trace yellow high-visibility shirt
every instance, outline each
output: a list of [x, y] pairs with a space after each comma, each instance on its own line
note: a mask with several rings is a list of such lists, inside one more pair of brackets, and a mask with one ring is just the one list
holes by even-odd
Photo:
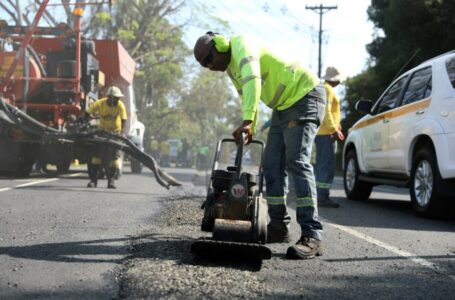
[[99, 115], [100, 119], [100, 123], [99, 127], [106, 130], [118, 132], [121, 132], [122, 128], [122, 120], [127, 120], [127, 115], [125, 106], [121, 100], [119, 101], [117, 106], [109, 106], [107, 103], [107, 98], [102, 98], [95, 102], [87, 109], [87, 113], [91, 114], [95, 114]]
[[299, 64], [288, 61], [275, 55], [271, 51], [252, 41], [248, 41], [242, 36], [234, 36], [230, 38], [231, 54], [231, 60], [226, 71], [242, 99], [242, 104], [243, 120], [253, 120], [253, 131], [256, 131], [258, 108], [259, 99], [269, 107], [275, 110], [283, 110], [289, 108], [302, 98], [318, 85], [319, 79], [311, 72]]
[[333, 88], [325, 81], [324, 85], [326, 92], [326, 102], [325, 115], [322, 123], [317, 134], [320, 135], [329, 135], [335, 133], [340, 126], [341, 115], [340, 102], [339, 98], [336, 95]]

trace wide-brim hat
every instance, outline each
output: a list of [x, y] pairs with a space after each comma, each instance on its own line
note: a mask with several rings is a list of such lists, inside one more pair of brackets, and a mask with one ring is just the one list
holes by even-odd
[[111, 96], [119, 98], [125, 97], [124, 96], [121, 91], [117, 86], [111, 86], [108, 90], [107, 95], [109, 96]]
[[341, 74], [339, 70], [336, 68], [332, 66], [328, 66], [330, 67], [327, 67], [325, 75], [321, 78], [327, 81], [336, 82], [341, 82], [343, 79]]

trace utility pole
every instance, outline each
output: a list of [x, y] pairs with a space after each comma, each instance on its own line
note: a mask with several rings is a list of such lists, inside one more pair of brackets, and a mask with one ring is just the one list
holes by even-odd
[[22, 26], [23, 20], [21, 5], [20, 1], [18, 0], [16, 0], [16, 5], [17, 19], [18, 17], [17, 21], [17, 25], [19, 26]]
[[321, 4], [318, 6], [306, 6], [306, 9], [309, 9], [314, 11], [318, 11], [319, 17], [319, 46], [318, 53], [319, 51], [318, 60], [318, 76], [320, 79], [321, 75], [321, 55], [322, 35], [323, 32], [322, 27], [322, 20], [323, 14], [333, 9], [337, 9], [337, 6], [324, 6]]

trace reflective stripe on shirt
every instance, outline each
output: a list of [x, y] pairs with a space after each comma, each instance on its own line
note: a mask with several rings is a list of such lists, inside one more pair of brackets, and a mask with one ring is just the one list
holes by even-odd
[[276, 91], [272, 100], [269, 104], [270, 107], [274, 109], [277, 106], [278, 102], [286, 87], [286, 85], [280, 83]]

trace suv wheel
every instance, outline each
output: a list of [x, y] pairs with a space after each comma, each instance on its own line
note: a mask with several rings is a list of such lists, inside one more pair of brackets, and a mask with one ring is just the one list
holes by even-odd
[[426, 217], [433, 217], [441, 215], [443, 208], [443, 200], [440, 196], [437, 189], [441, 179], [434, 153], [429, 148], [425, 148], [418, 151], [414, 159], [411, 171], [410, 194], [413, 208], [419, 216]]
[[355, 150], [349, 150], [345, 157], [344, 176], [344, 188], [348, 199], [353, 200], [367, 200], [372, 192], [372, 184], [365, 182], [359, 180], [360, 171], [358, 166], [356, 154]]

